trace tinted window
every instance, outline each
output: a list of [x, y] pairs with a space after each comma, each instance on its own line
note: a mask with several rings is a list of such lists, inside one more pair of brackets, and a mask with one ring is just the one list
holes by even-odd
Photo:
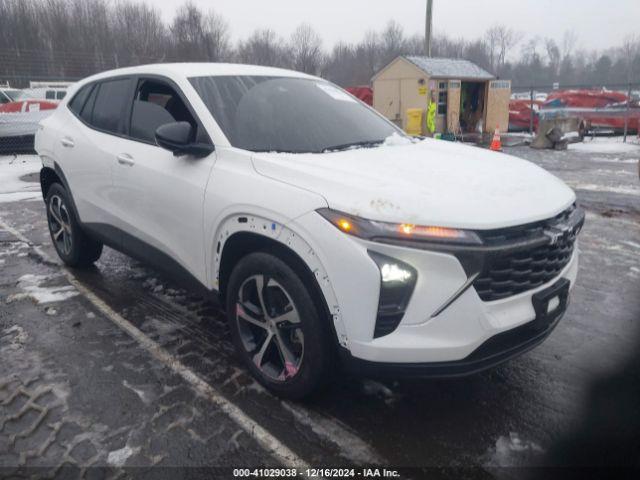
[[66, 92], [64, 91], [58, 91], [56, 94], [56, 99], [61, 100], [65, 98], [66, 94]]
[[75, 113], [79, 115], [92, 89], [93, 85], [87, 85], [82, 88], [74, 97], [68, 104], [68, 108]]
[[147, 142], [155, 143], [155, 131], [162, 125], [178, 121], [185, 121], [191, 124], [195, 132], [197, 128], [195, 120], [185, 104], [175, 90], [169, 86], [161, 82], [149, 80], [140, 81], [137, 89], [132, 111], [130, 137]]
[[55, 99], [55, 91], [48, 90], [45, 94], [45, 98], [49, 100], [54, 99]]
[[99, 85], [95, 85], [92, 89], [88, 99], [82, 108], [80, 116], [86, 123], [91, 123], [97, 93], [99, 89]]
[[108, 132], [117, 133], [123, 133], [121, 120], [125, 105], [129, 100], [129, 93], [130, 79], [123, 79], [117, 80], [102, 82], [96, 98], [91, 124], [97, 128]]
[[247, 76], [190, 78], [192, 84], [233, 146], [248, 150], [257, 151], [321, 152], [330, 149], [336, 149], [355, 144], [381, 142], [398, 130], [383, 118], [337, 87], [321, 80], [280, 77]]

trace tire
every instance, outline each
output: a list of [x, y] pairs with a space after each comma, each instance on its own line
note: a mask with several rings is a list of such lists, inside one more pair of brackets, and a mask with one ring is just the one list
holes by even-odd
[[58, 183], [53, 183], [47, 193], [46, 200], [47, 220], [52, 241], [58, 255], [67, 266], [78, 268], [89, 267], [100, 258], [102, 252], [103, 244], [89, 237], [81, 228], [66, 189]]
[[[230, 276], [226, 299], [228, 321], [235, 346], [240, 357], [257, 381], [279, 397], [298, 400], [309, 396], [326, 385], [333, 365], [329, 325], [314, 303], [311, 295], [298, 274], [280, 258], [268, 253], [259, 252], [248, 255], [238, 262]], [[257, 295], [262, 285], [262, 296]]]

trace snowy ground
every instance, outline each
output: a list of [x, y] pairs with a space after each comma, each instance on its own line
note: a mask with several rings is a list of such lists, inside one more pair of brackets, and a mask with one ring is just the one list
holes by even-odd
[[[380, 464], [412, 468], [410, 478], [458, 478], [459, 468], [471, 468], [479, 479], [491, 475], [518, 479], [520, 470], [504, 468], [584, 463], [577, 449], [596, 463], [608, 444], [618, 452], [607, 459], [633, 459], [620, 445], [628, 429], [637, 429], [638, 418], [616, 404], [616, 394], [638, 386], [637, 362], [640, 304], [640, 182], [637, 175], [640, 146], [609, 138], [572, 146], [567, 152], [537, 151], [522, 146], [505, 152], [529, 159], [571, 184], [588, 215], [581, 241], [581, 270], [569, 311], [554, 334], [539, 348], [508, 364], [470, 378], [449, 380], [380, 382], [337, 375], [334, 387], [311, 403], [299, 404], [278, 401], [258, 386], [236, 360], [219, 307], [192, 294], [154, 270], [107, 248], [94, 271], [67, 273], [55, 262], [46, 224], [37, 181], [38, 161], [35, 157], [0, 157], [0, 420], [0, 478], [18, 465], [43, 466], [54, 473], [61, 464], [109, 467], [115, 476], [130, 467], [282, 465], [282, 460], [252, 428], [243, 428], [243, 414], [293, 453], [296, 462], [306, 462], [314, 466]], [[588, 415], [593, 401], [589, 393], [595, 380], [621, 377], [623, 387], [612, 391], [599, 415], [607, 420], [607, 440], [596, 437], [600, 453], [590, 453], [588, 441], [600, 432]], [[142, 334], [142, 341], [121, 329], [129, 324]], [[212, 478], [209, 470], [201, 477], [193, 470], [189, 478]], [[175, 469], [162, 472], [175, 479]], [[213, 476], [231, 476], [229, 470]]]

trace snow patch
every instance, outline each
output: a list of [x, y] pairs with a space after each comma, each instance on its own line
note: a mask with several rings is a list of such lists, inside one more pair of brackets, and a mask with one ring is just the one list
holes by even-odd
[[394, 132], [393, 134], [385, 139], [383, 146], [388, 147], [405, 146], [410, 145], [414, 143], [414, 141], [408, 137], [399, 135], [399, 134]]
[[640, 162], [640, 160], [635, 158], [627, 159], [620, 158], [616, 157], [612, 158], [608, 157], [594, 157], [589, 160], [596, 162], [608, 163], [619, 164], [636, 164]]
[[21, 156], [9, 157], [5, 156], [0, 158], [0, 203], [14, 202], [28, 200], [41, 199], [41, 188], [38, 181], [24, 181], [20, 178], [30, 174], [38, 173], [42, 167], [39, 157], [35, 156]]
[[18, 286], [24, 293], [12, 295], [6, 299], [6, 303], [9, 303], [27, 298], [31, 299], [37, 304], [45, 304], [65, 301], [79, 294], [79, 292], [71, 285], [62, 286], [42, 287], [41, 284], [53, 278], [52, 276], [48, 276], [28, 274], [19, 278], [18, 282]]
[[122, 467], [125, 463], [128, 458], [137, 453], [141, 449], [137, 448], [133, 449], [127, 445], [122, 449], [110, 452], [107, 458], [107, 463], [115, 467]]
[[28, 336], [25, 330], [21, 326], [15, 325], [11, 327], [2, 331], [0, 338], [9, 338], [9, 348], [13, 350], [19, 349], [27, 342]]
[[148, 392], [138, 387], [134, 387], [125, 380], [123, 382], [124, 386], [135, 393], [141, 400], [145, 405], [150, 405], [152, 402], [152, 395]]
[[566, 182], [571, 188], [579, 190], [584, 190], [598, 192], [614, 193], [627, 195], [640, 196], [640, 187], [636, 187], [632, 186], [628, 187], [618, 186], [612, 186], [589, 184], [585, 184], [574, 182]]
[[610, 154], [633, 153], [640, 151], [640, 145], [629, 143], [623, 143], [622, 141], [614, 139], [601, 139], [601, 141], [586, 141], [583, 143], [577, 143], [569, 145], [569, 150], [592, 153]]
[[623, 243], [627, 245], [640, 250], [640, 244], [630, 241], [623, 241]]

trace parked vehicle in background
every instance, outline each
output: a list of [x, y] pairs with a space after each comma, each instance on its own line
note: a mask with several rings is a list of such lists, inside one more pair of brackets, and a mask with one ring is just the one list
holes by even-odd
[[34, 89], [27, 89], [25, 90], [28, 94], [34, 98], [40, 99], [44, 99], [52, 101], [59, 101], [65, 98], [67, 92], [67, 88], [38, 88]]
[[8, 88], [0, 88], [0, 154], [33, 153], [34, 143], [34, 136], [39, 122], [58, 106], [57, 102], [35, 99], [31, 97], [22, 90], [13, 89]]
[[522, 354], [540, 343], [552, 332], [565, 312], [578, 269], [577, 238], [584, 221], [584, 212], [575, 205], [576, 195], [563, 182], [529, 162], [481, 149], [433, 140], [414, 141], [368, 106], [323, 79], [296, 72], [264, 67], [216, 64], [161, 64], [106, 72], [80, 82], [36, 134], [36, 148], [43, 161], [41, 181], [52, 242], [61, 259], [71, 267], [86, 267], [98, 260], [105, 244], [188, 279], [205, 293], [217, 293], [227, 313], [231, 334], [240, 357], [257, 380], [278, 395], [293, 398], [308, 396], [335, 374], [339, 358], [348, 369], [380, 376], [447, 376], [472, 374]]
[[24, 90], [33, 97], [36, 98], [54, 101], [61, 101], [66, 95], [69, 87], [73, 85], [73, 82], [51, 82], [31, 81], [28, 89]]
[[537, 131], [539, 120], [539, 111], [543, 102], [534, 100], [533, 103], [533, 116], [532, 114], [532, 104], [531, 100], [519, 99], [511, 99], [509, 106], [509, 131], [515, 132], [524, 131], [529, 131], [531, 127], [532, 117], [533, 117], [533, 125], [534, 131]]
[[[626, 122], [627, 130], [632, 133], [638, 132], [640, 124], [640, 102], [632, 96], [630, 103], [626, 93], [600, 89], [596, 90], [559, 90], [551, 92], [545, 101], [534, 100], [533, 104], [534, 116], [534, 128], [536, 132], [541, 116], [551, 118], [558, 116], [567, 116], [576, 117], [584, 121], [587, 131], [601, 132], [620, 133], [624, 132]], [[530, 129], [531, 115], [531, 101], [522, 94], [519, 98], [510, 100], [510, 108], [509, 127], [510, 131], [521, 131]]]
[[345, 89], [346, 91], [354, 96], [369, 106], [373, 106], [373, 88], [368, 86], [359, 86], [357, 87], [349, 87]]

